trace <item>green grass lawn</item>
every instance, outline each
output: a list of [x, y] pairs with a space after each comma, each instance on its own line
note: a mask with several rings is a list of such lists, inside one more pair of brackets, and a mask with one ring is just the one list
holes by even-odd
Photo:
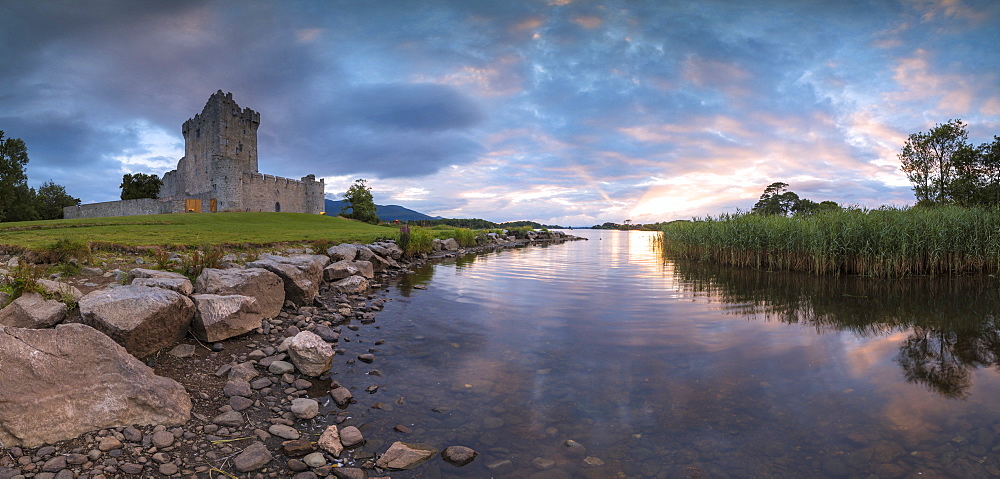
[[296, 243], [326, 240], [333, 244], [345, 242], [357, 242], [368, 243], [381, 238], [396, 238], [399, 231], [395, 228], [377, 226], [337, 217], [295, 213], [268, 213], [228, 212], [227, 213], [173, 214], [43, 221], [0, 223], [0, 245], [34, 249], [50, 246], [60, 239], [89, 243], [133, 246], [167, 246], [177, 248], [192, 248], [208, 245], [265, 245], [279, 243]]

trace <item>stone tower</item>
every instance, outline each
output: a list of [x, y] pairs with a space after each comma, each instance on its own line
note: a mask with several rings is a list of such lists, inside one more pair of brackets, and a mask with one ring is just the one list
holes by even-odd
[[130, 200], [100, 203], [64, 208], [64, 216], [68, 218], [137, 215], [165, 213], [223, 211], [323, 213], [325, 204], [325, 181], [310, 174], [297, 180], [258, 173], [257, 133], [261, 114], [249, 108], [240, 109], [231, 95], [220, 90], [211, 96], [201, 112], [183, 123], [182, 132], [185, 142], [185, 156], [178, 161], [177, 168], [166, 173], [157, 199]]

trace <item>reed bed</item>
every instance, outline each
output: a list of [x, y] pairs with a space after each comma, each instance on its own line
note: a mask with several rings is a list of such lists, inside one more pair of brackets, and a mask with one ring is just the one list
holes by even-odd
[[731, 214], [670, 223], [664, 226], [661, 246], [666, 257], [704, 261], [735, 266], [772, 270], [804, 271], [816, 274], [848, 274], [878, 277], [899, 277], [911, 275], [950, 275], [974, 272], [994, 273], [1000, 270], [1000, 209], [949, 207], [903, 209], [887, 207], [875, 210], [849, 209], [806, 217], [765, 216], [749, 214]]

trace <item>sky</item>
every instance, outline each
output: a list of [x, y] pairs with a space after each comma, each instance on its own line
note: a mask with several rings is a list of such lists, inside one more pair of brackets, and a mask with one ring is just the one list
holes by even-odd
[[184, 152], [181, 124], [202, 110], [211, 93], [232, 91], [235, 102], [261, 113], [258, 143], [260, 172], [293, 178], [314, 174], [325, 179], [328, 198], [339, 199], [356, 178], [366, 178], [377, 204], [397, 204], [436, 216], [583, 226], [607, 222], [646, 223], [749, 210], [769, 183], [781, 180], [802, 197], [864, 207], [913, 204], [913, 194], [896, 158], [908, 136], [956, 118], [966, 121], [972, 144], [990, 142], [1000, 129], [1000, 2], [992, 0], [607, 1], [545, 0], [119, 1], [2, 0], [0, 12], [0, 130], [28, 144], [30, 186], [52, 180], [86, 203], [117, 200], [124, 173], [159, 174], [173, 169]]

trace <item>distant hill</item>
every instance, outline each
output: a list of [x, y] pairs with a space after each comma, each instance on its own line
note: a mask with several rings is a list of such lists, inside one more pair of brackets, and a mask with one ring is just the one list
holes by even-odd
[[[376, 213], [380, 220], [385, 221], [392, 221], [397, 220], [401, 221], [426, 220], [430, 220], [441, 219], [442, 217], [434, 217], [397, 205], [376, 205]], [[345, 204], [343, 200], [338, 201], [327, 199], [325, 201], [325, 211], [328, 216], [336, 216], [340, 214], [342, 206]]]

